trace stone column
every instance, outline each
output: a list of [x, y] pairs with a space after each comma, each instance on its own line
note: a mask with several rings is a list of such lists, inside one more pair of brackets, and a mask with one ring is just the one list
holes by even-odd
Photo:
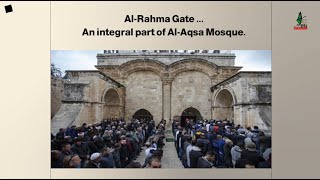
[[171, 118], [171, 93], [172, 83], [172, 79], [168, 78], [164, 78], [163, 80], [162, 78], [162, 118], [165, 120], [167, 120], [167, 124]]

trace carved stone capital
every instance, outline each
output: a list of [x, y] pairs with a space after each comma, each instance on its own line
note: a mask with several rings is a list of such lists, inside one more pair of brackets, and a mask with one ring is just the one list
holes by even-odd
[[163, 85], [167, 85], [172, 83], [173, 79], [174, 78], [162, 78], [161, 80], [163, 84]]

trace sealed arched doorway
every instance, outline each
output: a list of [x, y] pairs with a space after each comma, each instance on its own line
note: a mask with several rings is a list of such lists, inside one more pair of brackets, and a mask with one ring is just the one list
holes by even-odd
[[217, 93], [215, 100], [214, 101], [214, 105], [213, 118], [217, 120], [233, 120], [234, 117], [233, 104], [234, 106], [233, 97], [229, 90], [225, 89], [224, 89]]
[[202, 120], [202, 117], [200, 113], [196, 108], [191, 107], [186, 109], [182, 112], [181, 116], [181, 120], [180, 123], [182, 127], [185, 127], [186, 125], [186, 121], [187, 119], [195, 122], [198, 120]]
[[133, 116], [132, 119], [133, 117], [133, 119], [144, 120], [148, 121], [153, 120], [153, 116], [148, 110], [144, 109], [139, 109], [141, 110], [136, 111]]
[[120, 97], [118, 93], [115, 89], [109, 89], [105, 94], [104, 99], [104, 103], [105, 103], [103, 107], [103, 119], [112, 118], [120, 118], [121, 116], [122, 107], [121, 104]]

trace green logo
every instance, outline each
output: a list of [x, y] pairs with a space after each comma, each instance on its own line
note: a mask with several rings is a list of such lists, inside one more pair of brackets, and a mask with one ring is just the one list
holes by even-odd
[[305, 15], [304, 17], [300, 11], [296, 20], [297, 24], [298, 25], [294, 26], [294, 30], [306, 30], [308, 29], [307, 24], [307, 20]]
[[298, 25], [301, 25], [303, 17], [302, 19], [302, 13], [300, 12], [296, 21], [297, 21]]

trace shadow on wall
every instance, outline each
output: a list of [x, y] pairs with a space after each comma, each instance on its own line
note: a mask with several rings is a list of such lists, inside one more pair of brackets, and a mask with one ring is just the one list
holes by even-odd
[[260, 107], [259, 110], [259, 115], [262, 120], [267, 127], [270, 128], [271, 128], [272, 115], [272, 111], [271, 107]]

